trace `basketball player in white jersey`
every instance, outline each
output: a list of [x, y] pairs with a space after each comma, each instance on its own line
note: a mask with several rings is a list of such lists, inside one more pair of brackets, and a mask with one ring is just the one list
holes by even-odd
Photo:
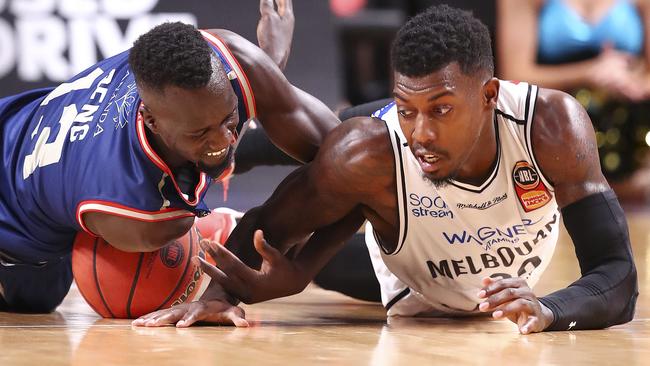
[[[633, 318], [637, 294], [637, 280], [624, 213], [601, 173], [592, 125], [583, 108], [568, 94], [523, 83], [506, 82], [494, 78], [489, 35], [486, 27], [468, 13], [445, 6], [431, 8], [408, 22], [399, 32], [392, 49], [395, 102], [379, 110], [373, 118], [357, 118], [346, 121], [330, 133], [314, 161], [291, 174], [263, 206], [246, 214], [227, 242], [228, 251], [210, 244], [205, 246], [216, 258], [218, 269], [202, 261], [203, 268], [214, 280], [206, 296], [197, 302], [154, 313], [137, 320], [134, 324], [153, 326], [171, 323], [186, 327], [198, 320], [221, 322], [221, 315], [237, 303], [218, 291], [219, 285], [246, 304], [300, 292], [350, 235], [367, 219], [367, 242], [388, 315], [455, 315], [489, 313], [495, 318], [509, 318], [523, 334], [547, 330], [596, 329], [626, 322]], [[561, 217], [573, 240], [582, 275], [572, 286], [538, 298], [532, 290], [553, 255]], [[308, 236], [312, 235], [296, 256], [285, 254]]]

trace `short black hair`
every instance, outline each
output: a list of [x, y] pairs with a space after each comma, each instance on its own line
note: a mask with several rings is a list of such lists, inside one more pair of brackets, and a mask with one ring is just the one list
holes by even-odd
[[156, 91], [162, 92], [166, 86], [175, 86], [187, 89], [194, 89], [207, 86], [212, 76], [213, 70], [211, 57], [213, 52], [201, 34], [194, 26], [178, 22], [171, 22], [158, 25], [138, 38], [134, 43], [129, 55], [129, 65], [138, 84]]
[[469, 12], [445, 5], [431, 7], [409, 20], [399, 31], [393, 43], [391, 54], [393, 68], [397, 72], [409, 77], [422, 77], [439, 70], [449, 64], [454, 62], [458, 63], [463, 73], [468, 75], [481, 71], [488, 71], [492, 77], [494, 70], [494, 66], [490, 35], [486, 26]]

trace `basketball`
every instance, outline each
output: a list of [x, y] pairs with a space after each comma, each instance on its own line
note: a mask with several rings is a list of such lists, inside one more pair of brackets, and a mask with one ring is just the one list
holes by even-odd
[[[203, 238], [218, 242], [219, 244], [224, 245], [230, 234], [237, 224], [236, 218], [240, 218], [242, 215], [241, 213], [227, 208], [215, 208], [210, 215], [209, 215], [196, 219], [195, 224], [202, 238]], [[205, 253], [208, 262], [214, 265], [215, 263], [214, 259], [207, 253]]]
[[191, 258], [197, 255], [204, 255], [199, 245], [200, 235], [194, 225], [191, 230], [182, 237], [163, 248], [153, 252], [144, 253], [124, 252], [117, 249], [101, 238], [94, 237], [84, 232], [78, 233], [75, 239], [72, 257], [72, 264], [74, 277], [81, 294], [87, 302], [97, 313], [106, 318], [136, 318], [142, 315], [177, 304], [193, 300], [196, 296], [201, 283], [203, 274], [199, 267], [192, 262]]

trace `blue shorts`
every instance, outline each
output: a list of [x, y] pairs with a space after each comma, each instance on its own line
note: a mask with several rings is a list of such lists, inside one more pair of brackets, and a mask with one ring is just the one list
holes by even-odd
[[29, 264], [11, 260], [0, 255], [0, 283], [3, 289], [4, 297], [0, 296], [0, 311], [6, 311], [24, 313], [45, 313], [53, 311], [63, 300], [70, 288], [73, 279], [71, 263], [71, 254], [58, 259], [39, 264]]

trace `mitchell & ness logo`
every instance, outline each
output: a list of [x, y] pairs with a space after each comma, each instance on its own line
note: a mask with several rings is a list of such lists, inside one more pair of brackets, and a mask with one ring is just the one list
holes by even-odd
[[457, 206], [460, 209], [470, 209], [485, 210], [506, 200], [508, 196], [507, 192], [502, 195], [496, 197], [490, 200], [480, 203], [458, 203]]

